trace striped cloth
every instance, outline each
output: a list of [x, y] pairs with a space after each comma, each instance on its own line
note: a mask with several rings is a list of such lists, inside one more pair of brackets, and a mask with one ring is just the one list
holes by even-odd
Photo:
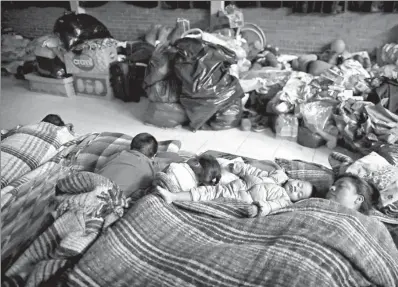
[[55, 210], [56, 206], [54, 200], [55, 190], [55, 186], [59, 179], [66, 176], [72, 172], [74, 168], [71, 164], [74, 158], [69, 156], [74, 155], [73, 151], [81, 149], [87, 144], [86, 138], [90, 138], [90, 136], [85, 135], [67, 143], [61, 151], [45, 163], [21, 177], [15, 180], [10, 184], [1, 190], [1, 207], [2, 229], [1, 246], [2, 268], [2, 272], [8, 269], [18, 257], [29, 245], [39, 235], [52, 223], [50, 214]]
[[44, 283], [53, 286], [50, 282], [67, 267], [75, 261], [76, 257], [81, 256], [103, 229], [109, 226], [124, 214], [124, 208], [128, 207], [128, 202], [119, 188], [106, 178], [90, 172], [74, 172], [59, 180], [57, 184], [57, 195], [54, 200], [59, 202], [57, 209], [53, 214], [55, 220], [53, 224], [41, 234], [5, 273], [9, 286], [14, 286], [16, 282], [20, 282], [15, 286], [37, 286]]
[[42, 122], [37, 124], [22, 127], [16, 130], [13, 134], [9, 136], [1, 142], [1, 188], [3, 188], [9, 184], [14, 180], [22, 176], [46, 162], [58, 152], [64, 144], [74, 139], [74, 136], [71, 135], [66, 127], [59, 127], [52, 124]]
[[169, 205], [156, 195], [148, 195], [132, 208], [104, 234], [99, 238], [80, 260], [75, 267], [67, 272], [67, 279], [64, 283], [68, 286], [280, 286], [296, 287], [309, 286], [398, 286], [398, 252], [386, 228], [379, 222], [335, 203], [321, 199], [305, 200], [265, 217], [250, 219], [242, 219], [238, 211], [243, 203], [234, 201], [208, 202], [189, 202]]

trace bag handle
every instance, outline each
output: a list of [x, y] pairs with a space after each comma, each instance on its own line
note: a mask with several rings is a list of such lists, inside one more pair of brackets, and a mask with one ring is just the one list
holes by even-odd
[[195, 37], [191, 37], [193, 38], [202, 39], [203, 35], [204, 32], [200, 29], [198, 28], [195, 28], [191, 29], [187, 31], [182, 34], [181, 38], [183, 38], [191, 34], [197, 33], [200, 35], [191, 35]]

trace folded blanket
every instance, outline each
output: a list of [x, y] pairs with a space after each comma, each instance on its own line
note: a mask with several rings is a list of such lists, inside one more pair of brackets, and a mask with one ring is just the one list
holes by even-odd
[[321, 199], [304, 200], [269, 216], [252, 219], [243, 219], [237, 211], [243, 203], [223, 201], [218, 207], [216, 202], [197, 203], [189, 202], [177, 205], [168, 205], [157, 195], [148, 195], [135, 205], [104, 234], [100, 237], [79, 261], [73, 269], [67, 272], [64, 283], [69, 286], [251, 286], [309, 286], [398, 286], [398, 252], [386, 228], [379, 222], [333, 202]]
[[1, 170], [2, 174], [1, 181], [1, 188], [3, 188], [9, 184], [14, 180], [22, 176], [46, 162], [57, 153], [64, 144], [74, 139], [74, 136], [70, 134], [68, 129], [65, 127], [59, 127], [52, 124], [42, 122], [37, 124], [22, 127], [16, 130], [13, 134], [9, 136], [1, 142]]

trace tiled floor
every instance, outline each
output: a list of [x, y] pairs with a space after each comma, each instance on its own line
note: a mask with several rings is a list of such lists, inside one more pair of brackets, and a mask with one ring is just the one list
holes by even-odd
[[81, 134], [85, 133], [106, 131], [121, 132], [132, 135], [141, 132], [149, 132], [160, 140], [173, 139], [178, 139], [182, 141], [184, 150], [199, 153], [210, 149], [228, 152], [260, 159], [272, 159], [279, 157], [290, 159], [299, 159], [316, 162], [328, 166], [327, 158], [330, 150], [325, 147], [314, 149], [307, 148], [290, 141], [276, 139], [270, 130], [261, 133], [247, 132], [236, 129], [221, 131], [198, 131], [194, 133], [185, 129], [161, 129], [156, 127], [144, 125], [142, 120], [148, 104], [147, 99], [142, 99], [140, 103], [125, 103], [114, 98], [112, 101], [78, 96], [70, 98], [32, 92], [28, 90], [28, 83], [11, 77], [2, 77], [1, 86], [0, 117], [0, 128], [11, 128], [19, 124], [26, 124], [40, 121], [47, 113], [56, 113], [61, 115], [65, 122], [72, 122], [77, 133]]

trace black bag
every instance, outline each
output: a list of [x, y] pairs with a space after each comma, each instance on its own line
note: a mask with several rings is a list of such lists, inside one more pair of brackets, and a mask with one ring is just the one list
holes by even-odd
[[65, 64], [57, 57], [51, 59], [39, 56], [36, 56], [38, 73], [42, 76], [46, 77], [59, 79], [64, 78], [68, 76], [66, 72]]
[[67, 13], [61, 17], [57, 19], [57, 20], [54, 26], [53, 32], [58, 34], [66, 49], [69, 50], [81, 43], [87, 40], [96, 39], [112, 38], [111, 34], [105, 26], [101, 22], [91, 15], [85, 14]]
[[181, 104], [185, 109], [189, 118], [191, 128], [195, 131], [202, 127], [204, 124], [218, 112], [230, 106], [234, 101], [243, 97], [244, 93], [236, 77], [230, 75], [229, 70], [230, 65], [236, 62], [236, 54], [224, 47], [209, 43], [202, 42], [201, 40], [189, 38], [184, 38], [176, 41], [175, 46], [178, 52], [175, 58], [174, 70], [177, 77], [182, 82], [182, 90], [180, 100]]
[[237, 99], [239, 100], [235, 100], [232, 104], [225, 108], [219, 111], [213, 116], [209, 122], [209, 125], [215, 130], [224, 130], [234, 128], [238, 126], [239, 125], [242, 118], [243, 108], [241, 99]]

